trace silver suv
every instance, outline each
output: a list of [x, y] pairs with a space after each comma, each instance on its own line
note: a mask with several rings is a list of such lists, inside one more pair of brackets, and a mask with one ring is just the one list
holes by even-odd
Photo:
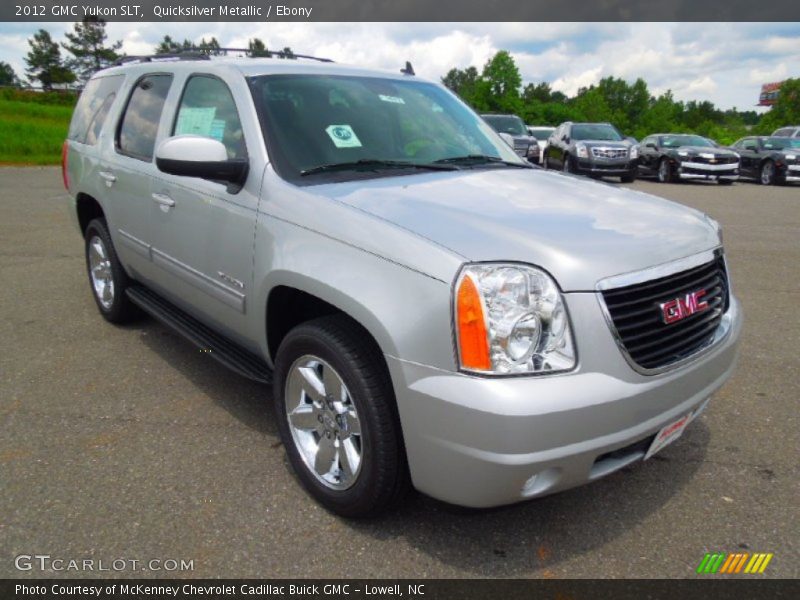
[[447, 502], [479, 508], [512, 503], [590, 482], [653, 454], [678, 437], [732, 372], [741, 322], [740, 305], [731, 293], [719, 225], [702, 213], [655, 197], [529, 166], [482, 119], [443, 86], [405, 72], [394, 74], [306, 60], [196, 58], [189, 60], [138, 60], [99, 72], [87, 85], [76, 108], [64, 151], [64, 180], [72, 199], [71, 212], [84, 238], [89, 283], [100, 314], [113, 324], [128, 321], [143, 311], [159, 318], [241, 375], [272, 384], [276, 418], [289, 459], [301, 483], [324, 506], [347, 517], [373, 514], [397, 501], [410, 486]]

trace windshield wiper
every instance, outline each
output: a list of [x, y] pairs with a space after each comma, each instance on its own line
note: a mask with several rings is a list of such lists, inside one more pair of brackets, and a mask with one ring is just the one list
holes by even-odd
[[429, 163], [416, 163], [405, 161], [388, 160], [378, 159], [359, 159], [361, 160], [321, 165], [300, 171], [301, 176], [305, 176], [317, 173], [344, 170], [371, 169], [375, 170], [384, 168], [389, 169], [415, 169], [445, 171], [449, 171], [458, 170], [458, 166], [452, 165]]
[[475, 154], [447, 158], [436, 160], [433, 164], [443, 165], [446, 164], [454, 164], [470, 166], [481, 164], [498, 164], [511, 167], [520, 168], [533, 168], [531, 164], [508, 161], [501, 158], [489, 155]]

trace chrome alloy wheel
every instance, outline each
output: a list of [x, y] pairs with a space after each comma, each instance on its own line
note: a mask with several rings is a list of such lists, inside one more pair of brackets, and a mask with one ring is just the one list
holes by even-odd
[[108, 251], [102, 239], [98, 236], [93, 236], [89, 243], [89, 268], [90, 276], [95, 295], [102, 306], [108, 311], [112, 306], [114, 301], [114, 282], [111, 262]]
[[335, 490], [346, 490], [355, 483], [361, 467], [363, 450], [360, 422], [356, 407], [346, 386], [337, 372], [326, 361], [311, 355], [304, 355], [295, 361], [288, 373], [285, 390], [285, 406], [290, 431], [297, 450], [311, 473], [325, 486]]
[[773, 183], [775, 175], [775, 169], [774, 164], [770, 161], [766, 161], [761, 170], [761, 175], [760, 179], [762, 185], [770, 185]]

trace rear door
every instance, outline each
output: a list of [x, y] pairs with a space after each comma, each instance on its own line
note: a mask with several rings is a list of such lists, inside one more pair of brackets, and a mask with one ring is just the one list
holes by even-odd
[[[247, 306], [246, 299], [252, 290], [253, 276], [253, 249], [261, 173], [251, 168], [246, 183], [241, 187], [201, 178], [180, 176], [158, 172], [150, 189], [153, 236], [153, 260], [157, 267], [156, 284], [179, 306], [212, 323], [230, 337], [242, 341], [247, 339], [245, 317]], [[223, 143], [230, 158], [248, 158], [248, 137], [257, 138], [254, 130], [245, 133], [240, 116], [243, 107], [238, 107], [230, 87], [239, 85], [238, 98], [249, 99], [244, 78], [236, 81], [205, 73], [187, 75], [180, 85], [165, 137], [188, 134], [213, 138]]]
[[116, 250], [136, 278], [146, 281], [150, 279], [154, 271], [150, 257], [150, 248], [152, 244], [152, 233], [149, 222], [152, 202], [150, 195], [151, 180], [157, 173], [154, 161], [154, 152], [161, 121], [164, 116], [164, 104], [172, 84], [173, 75], [164, 73], [153, 73], [138, 77], [129, 91], [126, 104], [117, 123], [112, 149], [104, 153], [99, 176], [103, 179], [109, 201], [111, 218], [109, 223]]

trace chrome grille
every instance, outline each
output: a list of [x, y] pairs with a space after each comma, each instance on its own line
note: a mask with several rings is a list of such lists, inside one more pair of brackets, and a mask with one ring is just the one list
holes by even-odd
[[624, 148], [591, 147], [593, 157], [602, 158], [616, 159], [623, 158], [627, 158], [628, 154], [628, 150]]
[[524, 140], [516, 139], [514, 141], [514, 149], [517, 154], [521, 156], [525, 156], [527, 154], [529, 146], [529, 142]]
[[[603, 291], [602, 295], [618, 339], [632, 361], [644, 369], [659, 369], [688, 357], [700, 350], [711, 342], [729, 303], [728, 280], [723, 257], [719, 252], [713, 261], [679, 273], [637, 284]], [[701, 289], [705, 290], [704, 301], [708, 303], [708, 308], [673, 323], [665, 324], [662, 315], [661, 305]]]

